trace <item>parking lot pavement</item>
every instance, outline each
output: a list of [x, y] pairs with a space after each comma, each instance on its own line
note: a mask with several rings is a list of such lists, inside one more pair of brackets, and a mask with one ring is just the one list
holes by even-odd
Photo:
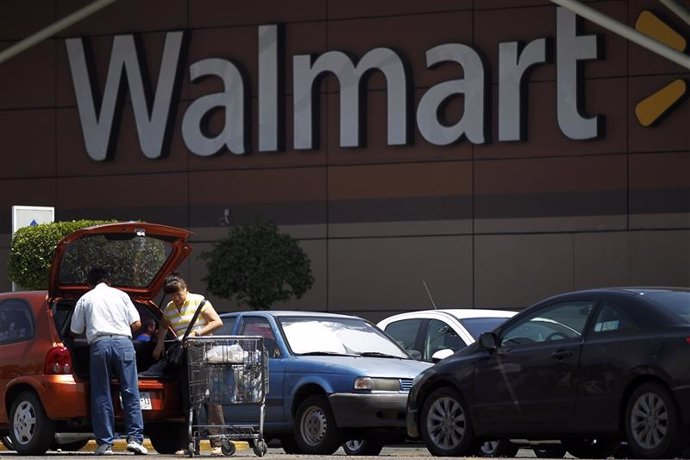
[[[355, 460], [377, 460], [395, 458], [401, 460], [415, 460], [419, 459], [430, 460], [442, 457], [433, 457], [423, 445], [403, 445], [385, 447], [379, 456], [358, 456]], [[21, 457], [14, 452], [4, 450], [0, 444], [0, 458], [6, 458], [15, 457], [22, 460], [44, 459], [48, 457], [77, 457], [81, 459], [94, 458], [95, 442], [92, 441], [79, 452], [72, 452], [50, 451], [43, 456], [28, 457]], [[347, 456], [341, 448], [333, 456], [291, 455], [285, 454], [280, 447], [269, 447], [267, 454], [260, 459], [265, 460], [324, 460], [335, 456], [343, 458]], [[251, 458], [258, 458], [245, 442], [236, 442], [237, 450], [232, 457]], [[125, 451], [125, 442], [117, 441], [114, 447], [114, 454], [111, 458], [132, 458], [133, 454]], [[144, 444], [149, 450], [149, 457], [158, 457], [183, 459], [190, 458], [173, 455], [165, 455], [156, 453], [151, 446], [149, 441], [145, 440]], [[210, 456], [210, 447], [207, 440], [202, 440], [201, 445], [201, 454], [193, 458], [207, 459], [216, 458]], [[536, 458], [532, 449], [521, 449], [515, 458]], [[573, 459], [569, 455], [565, 458]], [[459, 460], [456, 456], [453, 460]]]

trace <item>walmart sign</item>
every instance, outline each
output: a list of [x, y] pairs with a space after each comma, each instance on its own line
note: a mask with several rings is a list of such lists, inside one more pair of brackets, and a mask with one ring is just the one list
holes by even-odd
[[[439, 83], [425, 90], [415, 109], [411, 100], [412, 78], [404, 65], [404, 56], [389, 48], [382, 47], [371, 49], [356, 60], [342, 51], [328, 51], [319, 55], [292, 55], [293, 105], [293, 149], [305, 150], [318, 148], [316, 117], [318, 85], [323, 75], [332, 74], [338, 79], [340, 100], [339, 145], [344, 148], [362, 147], [362, 79], [371, 72], [380, 72], [385, 78], [387, 93], [387, 144], [392, 145], [409, 145], [413, 121], [426, 142], [440, 147], [466, 141], [476, 144], [489, 143], [490, 75], [478, 50], [462, 43], [447, 43], [425, 50], [426, 66], [431, 73], [439, 64], [451, 62], [460, 65], [462, 77]], [[105, 84], [102, 91], [91, 84], [96, 80], [82, 38], [66, 39], [66, 46], [86, 149], [92, 160], [101, 161], [111, 158], [125, 81], [129, 90], [141, 152], [151, 160], [163, 156], [171, 135], [173, 102], [177, 100], [182, 76], [181, 57], [184, 53], [185, 31], [167, 32], [157, 83], [145, 81], [141, 57], [132, 34], [114, 37]], [[248, 96], [251, 83], [231, 60], [211, 58], [191, 63], [188, 70], [191, 83], [214, 76], [223, 82], [223, 92], [203, 95], [190, 103], [181, 120], [182, 137], [189, 151], [198, 156], [211, 156], [227, 150], [239, 156], [248, 152]], [[557, 117], [560, 130], [568, 138], [578, 140], [597, 138], [601, 135], [603, 116], [585, 117], [580, 112], [584, 91], [578, 67], [583, 61], [599, 59], [599, 36], [577, 34], [577, 17], [567, 9], [557, 8], [555, 49]], [[522, 106], [528, 103], [525, 74], [535, 66], [552, 61], [552, 38], [539, 38], [523, 45], [516, 41], [500, 43], [498, 51], [498, 142], [525, 140]], [[258, 26], [258, 121], [258, 150], [266, 153], [284, 149], [283, 129], [285, 116], [282, 89], [286, 77], [281, 72], [285, 46], [278, 25]], [[464, 109], [459, 120], [449, 123], [440, 116], [444, 104], [460, 95], [464, 98]], [[225, 111], [224, 126], [216, 133], [209, 133], [207, 122], [211, 114], [219, 110]], [[153, 87], [153, 94], [147, 94], [147, 87]]]

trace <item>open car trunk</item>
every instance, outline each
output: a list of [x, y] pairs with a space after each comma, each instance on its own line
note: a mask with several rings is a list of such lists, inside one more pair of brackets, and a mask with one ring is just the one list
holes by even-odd
[[[159, 319], [152, 313], [146, 305], [134, 302], [141, 316], [142, 328], [133, 333], [133, 342], [136, 353], [137, 365], [140, 379], [172, 379], [176, 376], [165, 372], [152, 357], [156, 342]], [[73, 372], [78, 378], [89, 379], [89, 345], [84, 334], [73, 338], [70, 334], [71, 319], [77, 299], [73, 300], [61, 300], [53, 306], [53, 313], [58, 331], [63, 342], [70, 350], [72, 356]], [[146, 335], [147, 325], [152, 322], [155, 326], [152, 337]], [[176, 340], [170, 336], [165, 341], [170, 342]]]

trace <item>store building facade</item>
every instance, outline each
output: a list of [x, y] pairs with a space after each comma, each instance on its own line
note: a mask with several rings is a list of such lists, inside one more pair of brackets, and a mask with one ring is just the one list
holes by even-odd
[[[86, 218], [153, 221], [194, 230], [192, 257], [183, 269], [195, 291], [204, 291], [205, 264], [197, 256], [226, 234], [228, 226], [269, 218], [297, 239], [310, 257], [316, 282], [311, 291], [289, 305], [297, 308], [356, 313], [374, 320], [394, 312], [431, 307], [452, 307], [521, 308], [547, 295], [573, 289], [617, 285], [690, 285], [690, 104], [685, 100], [687, 69], [547, 1], [527, 0], [352, 1], [318, 0], [231, 2], [220, 0], [120, 0], [0, 65], [0, 130], [5, 168], [0, 169], [0, 254], [8, 257], [12, 205], [55, 206], [56, 221]], [[682, 52], [688, 25], [654, 0], [586, 2], [609, 18], [657, 37]], [[11, 1], [0, 4], [0, 48], [5, 48], [88, 3], [75, 1]], [[214, 299], [220, 310], [237, 309], [228, 300]], [[5, 264], [1, 265], [0, 287], [9, 289]]]

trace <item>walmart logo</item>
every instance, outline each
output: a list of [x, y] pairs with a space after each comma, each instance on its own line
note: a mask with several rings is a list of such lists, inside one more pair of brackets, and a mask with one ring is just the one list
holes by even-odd
[[[665, 114], [673, 109], [681, 100], [687, 91], [687, 85], [683, 79], [676, 79], [639, 102], [635, 108], [635, 116], [641, 125], [647, 127], [652, 125]], [[685, 52], [687, 45], [685, 38], [679, 34], [650, 11], [643, 11], [639, 16], [635, 25], [636, 30], [680, 52]]]

